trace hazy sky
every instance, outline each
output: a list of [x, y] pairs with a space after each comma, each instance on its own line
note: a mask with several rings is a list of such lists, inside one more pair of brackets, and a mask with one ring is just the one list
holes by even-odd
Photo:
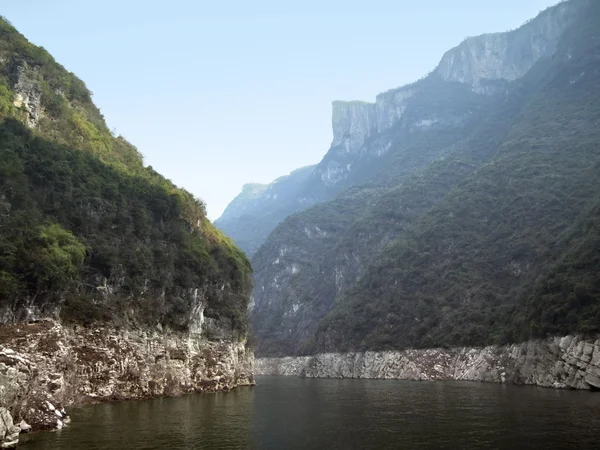
[[377, 93], [416, 80], [434, 68], [444, 52], [468, 36], [515, 28], [557, 0], [362, 0], [305, 0], [299, 1], [265, 0], [209, 1], [198, 0], [142, 1], [124, 0], [1, 0], [0, 12], [31, 41], [48, 49], [60, 63], [85, 81], [110, 126], [128, 139], [144, 154], [146, 163], [207, 202], [209, 217], [216, 219], [245, 182], [267, 182], [296, 168], [320, 161], [331, 141], [331, 100], [373, 100]]

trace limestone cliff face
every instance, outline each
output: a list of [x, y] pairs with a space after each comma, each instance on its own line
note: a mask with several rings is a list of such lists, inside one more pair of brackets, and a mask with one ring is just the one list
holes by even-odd
[[388, 152], [394, 140], [398, 137], [397, 133], [388, 133], [389, 129], [400, 121], [407, 107], [406, 101], [411, 97], [412, 93], [410, 89], [400, 89], [378, 95], [375, 103], [371, 103], [359, 101], [333, 101], [332, 106], [332, 123], [333, 139], [329, 150], [323, 159], [315, 169], [315, 174], [318, 181], [334, 192], [341, 186], [346, 187], [358, 183], [360, 179], [354, 179], [371, 164], [374, 159], [380, 158]]
[[[314, 173], [322, 184], [330, 189], [335, 190], [337, 186], [348, 187], [361, 181], [360, 173], [365, 171], [376, 160], [387, 154], [394, 141], [398, 139], [403, 127], [416, 131], [419, 122], [430, 127], [434, 122], [425, 117], [409, 119], [409, 122], [402, 124], [402, 120], [406, 111], [410, 104], [411, 97], [417, 93], [422, 92], [424, 84], [394, 89], [378, 95], [375, 103], [371, 103], [359, 101], [333, 101], [332, 106], [332, 124], [333, 138], [329, 151], [316, 168]], [[393, 126], [397, 129], [392, 131]]]
[[[218, 284], [208, 284], [179, 292], [189, 308], [180, 312], [178, 323], [186, 332], [177, 332], [167, 329], [158, 324], [152, 329], [138, 322], [134, 310], [125, 308], [119, 319], [87, 326], [59, 321], [64, 306], [42, 292], [39, 297], [14, 309], [5, 304], [0, 310], [0, 404], [8, 409], [17, 422], [22, 420], [35, 429], [60, 429], [68, 423], [68, 416], [64, 408], [91, 402], [179, 395], [194, 392], [209, 392], [232, 389], [238, 386], [254, 384], [253, 373], [253, 352], [246, 344], [246, 332], [226, 317], [215, 315], [211, 305], [225, 301], [226, 296], [237, 295], [247, 296], [247, 292], [236, 292], [228, 282], [220, 279]], [[116, 275], [109, 278], [95, 277], [88, 280], [105, 299], [118, 298], [123, 295], [122, 279]], [[162, 296], [154, 292], [153, 302]]]
[[[565, 30], [572, 25], [578, 13], [588, 0], [574, 0], [550, 8], [518, 29], [509, 32], [488, 34], [467, 39], [458, 46], [448, 51], [442, 58], [437, 68], [428, 78], [439, 78], [446, 82], [457, 82], [466, 85], [475, 92], [481, 94], [492, 94], [505, 90], [506, 83], [523, 77], [541, 58], [552, 57], [556, 51], [557, 45]], [[410, 100], [427, 88], [425, 83], [416, 83], [377, 95], [375, 103], [356, 101], [347, 102], [339, 101], [333, 102], [332, 126], [333, 130], [333, 140], [328, 154], [318, 166], [315, 171], [326, 186], [334, 186], [352, 178], [352, 166], [365, 165], [365, 157], [380, 157], [388, 151], [397, 136], [386, 132], [400, 123], [412, 106], [421, 106], [419, 100], [415, 102]], [[455, 126], [463, 121], [461, 117], [449, 117], [442, 111], [431, 110], [412, 117], [409, 127], [413, 129], [426, 128], [436, 125]]]
[[342, 147], [347, 154], [357, 152], [370, 137], [386, 131], [396, 124], [403, 116], [406, 110], [409, 100], [419, 90], [418, 85], [393, 89], [377, 95], [375, 103], [359, 101], [333, 101], [332, 106], [332, 123], [333, 139], [330, 148]]
[[476, 91], [485, 92], [494, 86], [493, 82], [506, 82], [515, 80], [523, 76], [540, 58], [552, 56], [555, 52], [559, 41], [565, 30], [572, 25], [579, 10], [588, 0], [576, 0], [562, 3], [545, 11], [537, 17], [516, 30], [502, 33], [486, 34], [481, 36], [468, 38], [458, 46], [448, 51], [443, 57], [435, 73], [445, 80], [468, 84]]
[[30, 128], [36, 128], [44, 113], [41, 103], [42, 94], [39, 80], [40, 76], [37, 70], [25, 61], [13, 61], [10, 57], [0, 54], [0, 74], [5, 73], [14, 93], [14, 98], [10, 99], [13, 106], [19, 111], [25, 122]]
[[368, 137], [372, 135], [377, 130], [376, 119], [377, 118], [375, 105], [370, 103], [358, 101], [345, 102], [343, 101], [334, 101], [332, 104], [332, 121], [333, 139], [331, 147], [335, 147], [342, 146], [345, 152], [349, 153], [357, 151], [362, 145]]
[[256, 375], [285, 375], [312, 378], [354, 378], [420, 380], [457, 380], [523, 384], [557, 388], [588, 389], [600, 388], [600, 339], [588, 339], [577, 335], [498, 347], [435, 349], [354, 353], [331, 353], [302, 357], [260, 358], [256, 360]]
[[[104, 400], [136, 399], [157, 396], [170, 396], [193, 392], [209, 392], [253, 384], [253, 353], [247, 349], [244, 340], [209, 340], [200, 333], [173, 333], [160, 330], [130, 330], [108, 326], [83, 327], [79, 326], [67, 326], [51, 320], [44, 320], [39, 322], [4, 325], [0, 330], [0, 401], [9, 408], [17, 421], [23, 419], [36, 429], [64, 427], [66, 416], [65, 407]], [[59, 415], [54, 412], [63, 409]]]
[[380, 133], [390, 128], [401, 119], [405, 112], [407, 107], [408, 100], [415, 94], [415, 90], [409, 86], [397, 89], [393, 89], [377, 95], [375, 104], [377, 121], [377, 131]]

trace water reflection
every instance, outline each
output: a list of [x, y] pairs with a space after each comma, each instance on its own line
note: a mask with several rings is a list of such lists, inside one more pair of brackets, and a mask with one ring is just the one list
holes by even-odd
[[18, 447], [30, 449], [54, 449], [58, 450], [77, 449], [213, 449], [254, 448], [252, 426], [253, 409], [252, 405], [254, 393], [252, 388], [241, 388], [232, 392], [201, 395], [190, 395], [178, 398], [162, 398], [145, 401], [135, 401], [96, 405], [72, 411], [73, 422], [70, 427], [55, 433], [44, 433], [33, 435]]
[[325, 449], [470, 448], [518, 449], [523, 448], [566, 449], [600, 448], [600, 394], [479, 383], [348, 380], [315, 380], [279, 377], [260, 377], [258, 387], [237, 389], [233, 392], [90, 406], [74, 412], [72, 426], [60, 432], [34, 435], [21, 447], [28, 449]]

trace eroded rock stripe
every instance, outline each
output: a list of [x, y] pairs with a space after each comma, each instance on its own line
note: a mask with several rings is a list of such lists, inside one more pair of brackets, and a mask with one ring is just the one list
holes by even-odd
[[565, 336], [504, 346], [490, 346], [478, 348], [428, 349], [398, 351], [342, 353], [327, 353], [314, 356], [269, 358], [257, 358], [255, 365], [255, 375], [286, 375], [313, 378], [351, 378], [417, 380], [463, 380], [523, 384], [557, 388], [590, 389], [600, 388], [600, 339], [588, 339], [578, 336]]
[[0, 401], [9, 407], [15, 419], [23, 419], [35, 429], [60, 428], [65, 420], [64, 407], [89, 402], [177, 395], [193, 392], [207, 392], [232, 389], [238, 386], [253, 384], [253, 354], [245, 347], [245, 342], [210, 341], [194, 333], [168, 333], [157, 330], [120, 330], [110, 327], [97, 327], [65, 326], [50, 319], [34, 323], [5, 325], [0, 328]]

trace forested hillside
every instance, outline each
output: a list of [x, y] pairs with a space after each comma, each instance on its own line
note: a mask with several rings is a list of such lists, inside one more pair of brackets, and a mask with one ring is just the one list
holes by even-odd
[[207, 220], [204, 204], [188, 192], [179, 188], [143, 163], [141, 154], [123, 138], [110, 132], [84, 83], [57, 63], [43, 48], [32, 45], [3, 18], [0, 27], [0, 317], [3, 322], [59, 315], [65, 320], [81, 322], [110, 321], [125, 325], [163, 326], [186, 331], [191, 324], [206, 316], [233, 331], [245, 332], [246, 308], [251, 284], [249, 263], [244, 254]]
[[[592, 267], [598, 260], [597, 225], [593, 223], [600, 193], [599, 111], [599, 5], [585, 0], [572, 0], [550, 8], [515, 32], [470, 39], [445, 55], [439, 67], [424, 80], [412, 86], [426, 85], [430, 88], [406, 101], [405, 88], [398, 89], [406, 108], [393, 129], [405, 129], [386, 154], [364, 172], [366, 183], [353, 187], [332, 200], [289, 217], [275, 229], [253, 258], [256, 285], [253, 321], [260, 355], [276, 355], [345, 350], [465, 345], [514, 342], [551, 333], [597, 332], [598, 280]], [[407, 165], [407, 154], [421, 156], [426, 165]], [[449, 67], [460, 63], [465, 53], [472, 52], [469, 66]], [[540, 39], [547, 39], [546, 53], [541, 52]], [[500, 61], [488, 59], [503, 54], [509, 55]], [[487, 45], [498, 53], [480, 50]], [[517, 54], [533, 58], [515, 60]], [[503, 41], [509, 46], [493, 47]], [[586, 252], [573, 250], [585, 246]]]
[[600, 331], [599, 279], [593, 262], [598, 260], [598, 222], [593, 224], [600, 195], [600, 135], [596, 126], [600, 121], [600, 64], [588, 55], [558, 70], [545, 87], [525, 109], [495, 158], [453, 189], [441, 203], [417, 221], [401, 238], [379, 255], [360, 280], [338, 303], [332, 314], [322, 322], [318, 337], [318, 349], [423, 347], [504, 343], [557, 333]]

